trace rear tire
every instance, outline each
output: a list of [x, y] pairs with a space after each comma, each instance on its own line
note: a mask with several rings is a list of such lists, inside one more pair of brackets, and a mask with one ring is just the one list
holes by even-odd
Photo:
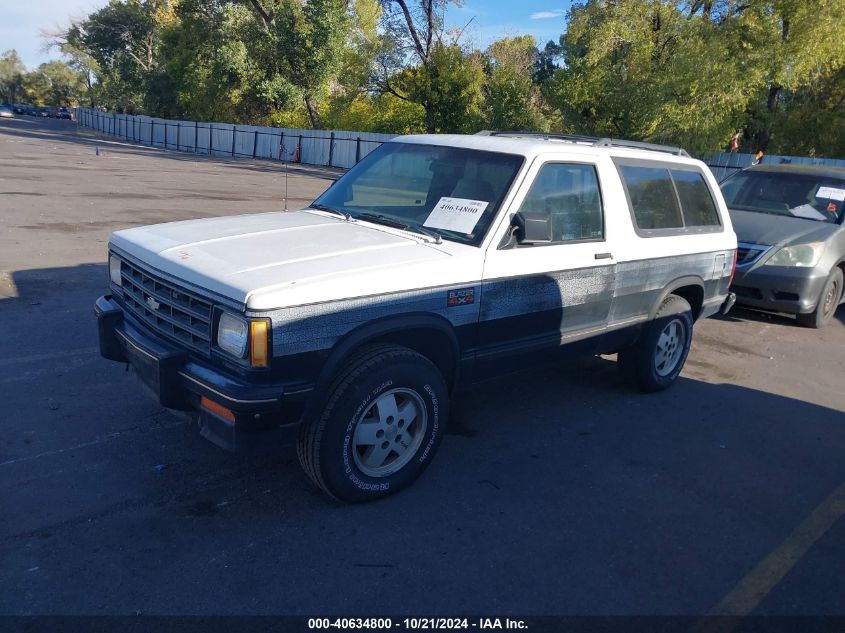
[[448, 416], [448, 390], [441, 372], [429, 359], [408, 348], [390, 345], [380, 345], [363, 349], [347, 361], [328, 390], [323, 409], [302, 425], [298, 443], [298, 454], [301, 466], [313, 483], [330, 497], [345, 502], [358, 502], [374, 500], [405, 488], [421, 475], [432, 459], [443, 437]]
[[829, 276], [822, 291], [816, 308], [813, 312], [806, 314], [798, 314], [796, 318], [798, 323], [805, 327], [817, 329], [825, 327], [832, 319], [842, 299], [843, 293], [843, 272], [841, 268], [835, 267]]
[[692, 310], [688, 302], [682, 297], [670, 294], [662, 303], [653, 320], [645, 326], [645, 330], [635, 345], [619, 352], [618, 361], [621, 372], [634, 387], [645, 393], [664, 390], [673, 384], [683, 368], [691, 345], [693, 326]]

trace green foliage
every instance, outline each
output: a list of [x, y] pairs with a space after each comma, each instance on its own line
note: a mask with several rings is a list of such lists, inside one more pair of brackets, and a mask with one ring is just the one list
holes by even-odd
[[489, 71], [484, 86], [486, 126], [495, 130], [521, 130], [526, 131], [537, 130], [548, 131], [549, 123], [542, 111], [542, 100], [539, 89], [533, 82], [532, 73], [537, 66], [539, 56], [535, 39], [531, 36], [525, 35], [512, 38], [506, 37], [494, 42], [487, 50]]
[[695, 152], [724, 148], [733, 133], [743, 130], [742, 150], [845, 155], [845, 3], [841, 0], [583, 0], [570, 9], [565, 33], [539, 50], [531, 35], [510, 36], [491, 43], [484, 52], [463, 45], [460, 33], [446, 29], [445, 13], [457, 0], [113, 0], [49, 41], [66, 56], [67, 63], [27, 73], [13, 51], [0, 58], [0, 99], [13, 100], [25, 93], [45, 102], [80, 99], [113, 109], [178, 118], [390, 132], [474, 132], [480, 129], [563, 131], [679, 144]]
[[545, 90], [550, 101], [560, 110], [565, 127], [572, 131], [676, 143], [698, 152], [723, 146], [738, 128], [746, 128], [752, 146], [766, 147], [776, 121], [782, 116], [781, 99], [788, 92], [800, 89], [842, 67], [845, 48], [841, 35], [844, 24], [842, 3], [825, 0], [726, 0], [703, 2], [648, 0], [589, 1], [571, 9], [568, 29], [562, 39], [565, 67], [555, 71]]
[[16, 103], [23, 89], [25, 66], [14, 49], [5, 51], [0, 59], [0, 100], [9, 103]]
[[467, 133], [479, 129], [483, 121], [481, 112], [482, 96], [481, 89], [484, 77], [482, 56], [477, 53], [466, 55], [458, 45], [436, 45], [431, 52], [430, 63], [408, 69], [395, 82], [411, 102], [421, 105], [424, 110], [424, 125], [429, 132], [450, 133]]
[[313, 128], [322, 127], [316, 99], [339, 66], [338, 51], [344, 43], [348, 30], [349, 17], [345, 0], [310, 0], [306, 3], [296, 0], [251, 0], [248, 4], [252, 8], [253, 22], [241, 41], [247, 44], [250, 58], [264, 74], [252, 95], [265, 106], [268, 115], [272, 110], [286, 107], [298, 96], [305, 102]]
[[42, 64], [35, 70], [28, 72], [14, 49], [6, 52], [0, 58], [0, 102], [19, 103], [28, 103], [36, 105], [76, 105], [87, 89], [86, 74], [63, 61], [53, 61]]

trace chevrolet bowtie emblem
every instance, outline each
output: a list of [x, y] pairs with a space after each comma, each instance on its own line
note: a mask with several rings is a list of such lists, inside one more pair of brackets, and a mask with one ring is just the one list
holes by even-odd
[[149, 306], [151, 310], [156, 311], [160, 308], [161, 304], [155, 299], [151, 296], [148, 296], [146, 300], [147, 305]]

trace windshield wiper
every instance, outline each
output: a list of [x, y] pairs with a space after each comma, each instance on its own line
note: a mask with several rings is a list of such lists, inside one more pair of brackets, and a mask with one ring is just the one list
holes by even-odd
[[361, 213], [356, 216], [357, 219], [363, 219], [374, 223], [392, 227], [407, 231], [424, 235], [434, 240], [435, 244], [440, 244], [442, 240], [441, 236], [435, 232], [419, 226], [410, 225], [403, 222], [380, 214], [366, 213]]
[[310, 208], [324, 211], [336, 214], [341, 216], [347, 221], [351, 221], [351, 215], [348, 213], [323, 204], [311, 204]]

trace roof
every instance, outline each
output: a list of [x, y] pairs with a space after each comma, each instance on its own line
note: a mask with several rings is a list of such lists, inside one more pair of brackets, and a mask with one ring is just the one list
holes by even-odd
[[482, 133], [474, 135], [448, 134], [428, 134], [397, 136], [391, 142], [396, 142], [459, 147], [478, 150], [522, 155], [529, 158], [552, 151], [564, 151], [568, 153], [588, 155], [607, 154], [621, 157], [664, 160], [699, 164], [699, 161], [691, 159], [686, 155], [679, 155], [680, 148], [643, 144], [639, 148], [625, 145], [632, 142], [597, 138], [512, 132], [514, 133]]
[[785, 162], [780, 164], [764, 164], [756, 165], [746, 168], [741, 171], [756, 171], [801, 174], [845, 179], [845, 168], [825, 165], [789, 164]]

